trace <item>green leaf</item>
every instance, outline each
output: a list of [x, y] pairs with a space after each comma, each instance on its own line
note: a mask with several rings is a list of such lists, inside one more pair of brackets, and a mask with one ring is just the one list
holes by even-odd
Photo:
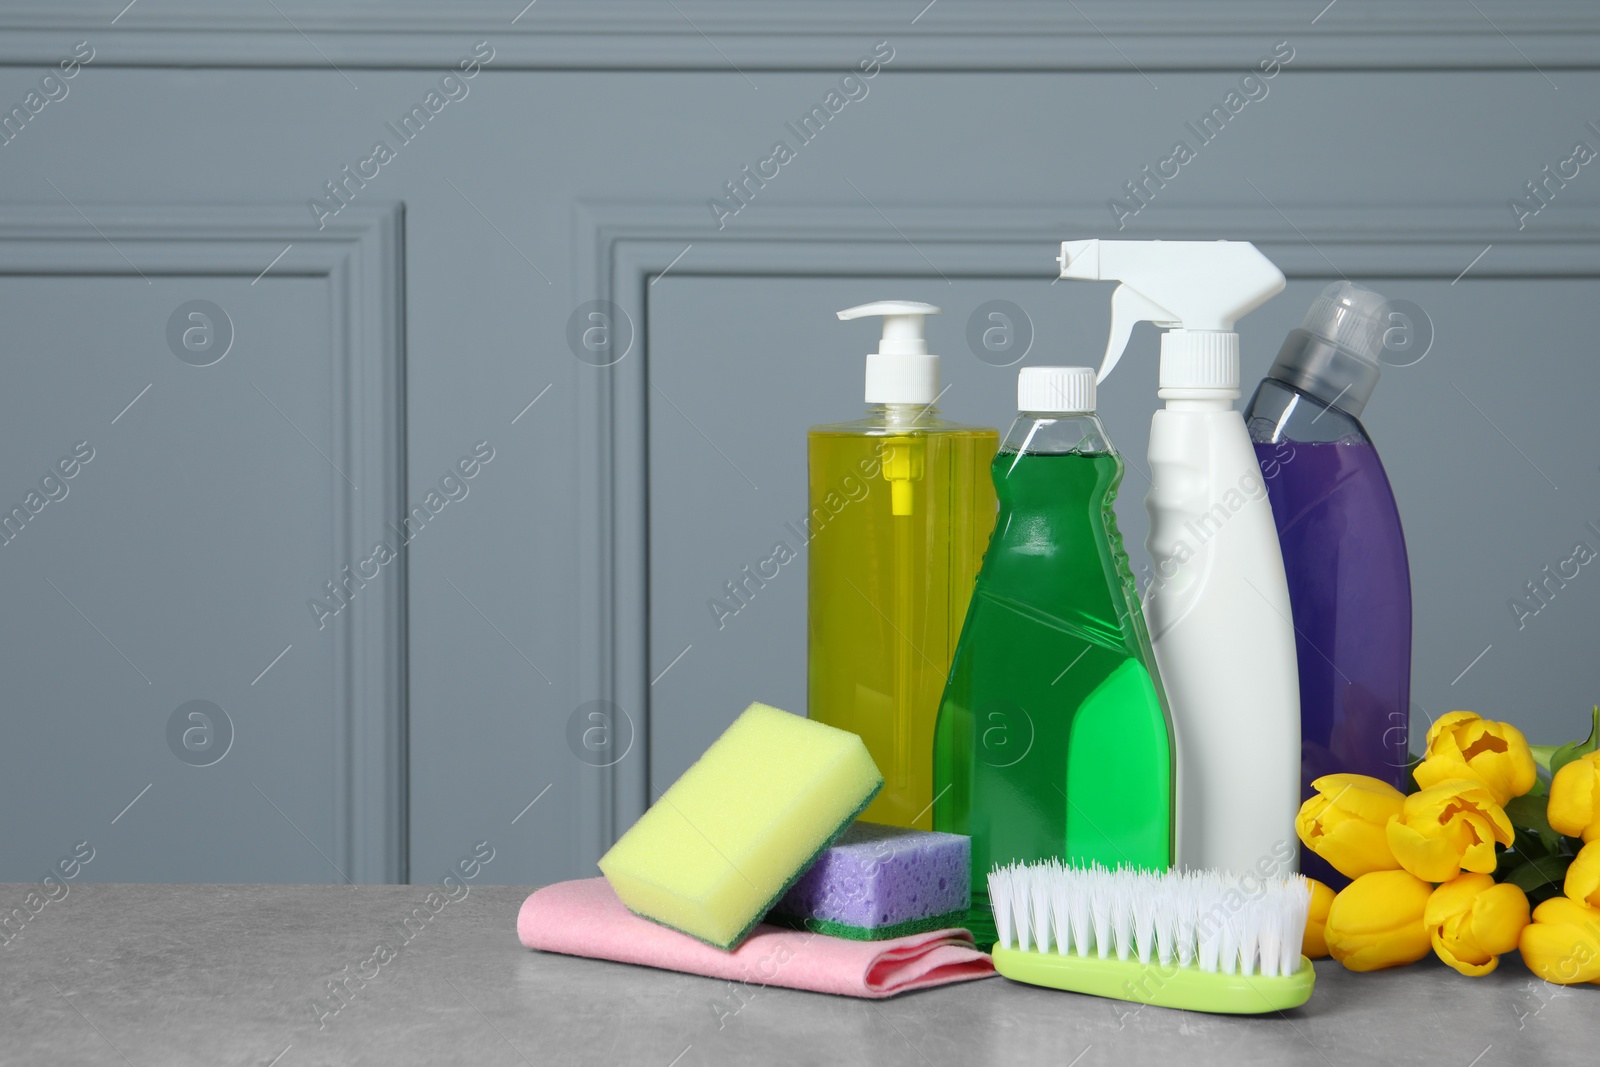
[[1571, 862], [1570, 857], [1552, 856], [1535, 860], [1529, 859], [1515, 866], [1497, 881], [1516, 885], [1527, 893], [1531, 893], [1543, 886], [1548, 885], [1560, 886], [1565, 878], [1567, 868]]
[[1546, 773], [1550, 773], [1552, 757], [1563, 746], [1547, 745], [1530, 745], [1529, 748], [1537, 767]]
[[1534, 832], [1542, 838], [1548, 836], [1553, 838], [1558, 836], [1548, 822], [1547, 803], [1545, 798], [1534, 796], [1530, 794], [1513, 798], [1504, 806], [1504, 811], [1514, 827]]
[[1547, 796], [1529, 794], [1514, 798], [1506, 804], [1504, 810], [1516, 831], [1517, 849], [1519, 853], [1525, 852], [1524, 842], [1535, 843], [1540, 851], [1549, 855], [1563, 852], [1564, 839], [1548, 822]]
[[1519, 828], [1515, 831], [1512, 849], [1515, 853], [1514, 859], [1534, 861], [1561, 851], [1559, 839], [1551, 842], [1544, 839], [1535, 831]]
[[1571, 742], [1556, 749], [1548, 761], [1552, 776], [1568, 763], [1587, 754], [1595, 752], [1600, 746], [1600, 705], [1595, 705], [1592, 714], [1591, 731], [1585, 740]]

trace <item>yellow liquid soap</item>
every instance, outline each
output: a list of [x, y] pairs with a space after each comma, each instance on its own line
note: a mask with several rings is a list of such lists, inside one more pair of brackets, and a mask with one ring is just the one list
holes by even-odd
[[989, 466], [998, 446], [997, 430], [944, 422], [930, 407], [887, 405], [862, 421], [814, 427], [809, 433], [808, 592], [808, 717], [861, 735], [886, 784], [861, 818], [886, 825], [932, 829], [934, 731], [940, 700], [981, 561], [994, 525], [997, 507]]

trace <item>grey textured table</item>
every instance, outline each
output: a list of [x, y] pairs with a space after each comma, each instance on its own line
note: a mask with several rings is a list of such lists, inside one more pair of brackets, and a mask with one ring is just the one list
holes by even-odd
[[[398, 927], [429, 892], [426, 886], [177, 886], [84, 884], [44, 908], [0, 949], [0, 1063], [181, 1064], [594, 1064], [855, 1064], [967, 1067], [974, 1064], [1310, 1064], [1329, 1067], [1376, 1062], [1428, 1063], [1453, 1067], [1594, 1062], [1600, 988], [1559, 989], [1534, 980], [1513, 956], [1488, 978], [1469, 981], [1432, 962], [1384, 974], [1352, 975], [1328, 961], [1318, 964], [1318, 991], [1309, 1005], [1281, 1016], [1241, 1019], [1166, 1011], [1022, 986], [997, 978], [875, 1002], [774, 989], [734, 992], [728, 983], [622, 965], [528, 952], [516, 940], [513, 921], [526, 889], [476, 886], [404, 937]], [[329, 979], [359, 970], [380, 942], [401, 948], [333, 1014], [325, 1014]], [[0, 904], [19, 905], [30, 886], [0, 886]]]

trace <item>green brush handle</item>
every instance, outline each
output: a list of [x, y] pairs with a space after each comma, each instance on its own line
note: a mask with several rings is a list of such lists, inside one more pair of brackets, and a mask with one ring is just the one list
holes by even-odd
[[1278, 977], [1204, 972], [1194, 967], [1110, 958], [1106, 959], [1004, 948], [997, 944], [992, 951], [994, 965], [1000, 974], [1013, 980], [1040, 986], [1170, 1008], [1229, 1014], [1261, 1014], [1301, 1006], [1311, 997], [1316, 974], [1310, 960], [1302, 956], [1299, 968], [1291, 975]]

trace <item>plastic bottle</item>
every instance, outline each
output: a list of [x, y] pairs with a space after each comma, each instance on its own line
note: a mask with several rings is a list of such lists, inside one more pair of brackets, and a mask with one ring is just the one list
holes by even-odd
[[1124, 467], [1095, 413], [1095, 378], [1090, 368], [1023, 368], [1018, 379], [1018, 415], [991, 467], [1001, 509], [964, 625], [939, 714], [935, 744], [935, 828], [972, 837], [972, 906], [967, 923], [983, 946], [995, 938], [985, 879], [993, 864], [1058, 858], [1075, 863], [1166, 870], [1172, 857], [1172, 749], [1170, 726], [1148, 636], [1112, 507]]
[[995, 519], [995, 501], [986, 470], [999, 441], [996, 429], [961, 425], [941, 419], [935, 403], [940, 393], [937, 355], [928, 354], [923, 319], [941, 309], [924, 303], [885, 301], [839, 311], [839, 319], [884, 316], [879, 352], [867, 356], [865, 387], [868, 416], [857, 421], [812, 427], [809, 432], [808, 595], [808, 717], [860, 734], [885, 777], [885, 785], [862, 817], [875, 822], [924, 829], [932, 827], [932, 749], [935, 716], [975, 576]]
[[[1385, 328], [1384, 297], [1369, 289], [1342, 281], [1328, 286], [1311, 306], [1301, 327], [1291, 332], [1245, 412], [1277, 524], [1297, 636], [1302, 738], [1301, 799], [1311, 796], [1311, 782], [1325, 774], [1348, 772], [1379, 778], [1405, 792], [1407, 777], [1412, 608], [1407, 553], [1398, 509], [1382, 463], [1359, 418], [1378, 381]], [[1339, 889], [1349, 881], [1321, 859], [1307, 852], [1301, 856], [1302, 871]]]
[[1154, 650], [1171, 709], [1176, 750], [1175, 823], [1179, 866], [1269, 875], [1295, 862], [1296, 838], [1293, 824], [1299, 801], [1300, 723], [1296, 653], [1287, 585], [1270, 505], [1248, 433], [1232, 402], [1240, 396], [1236, 321], [1284, 289], [1284, 275], [1249, 242], [1089, 241], [1063, 242], [1060, 260], [1063, 278], [1117, 280], [1108, 347], [1099, 374], [1102, 381], [1119, 359], [1137, 320], [1162, 326], [1159, 394], [1167, 405], [1153, 415], [1149, 452], [1151, 487], [1146, 499], [1151, 524], [1147, 543], [1154, 571], [1144, 599]]

